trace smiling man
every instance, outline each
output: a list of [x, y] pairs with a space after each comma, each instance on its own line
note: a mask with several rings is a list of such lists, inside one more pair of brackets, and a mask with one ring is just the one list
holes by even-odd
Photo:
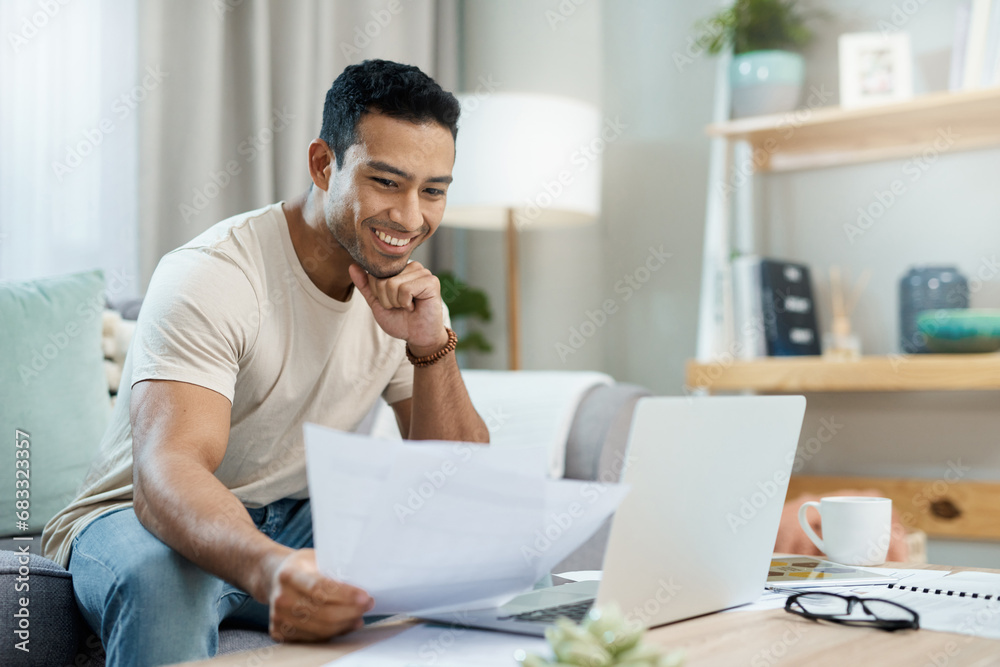
[[320, 136], [308, 146], [308, 166], [312, 184], [303, 196], [225, 220], [162, 259], [151, 281], [125, 366], [121, 393], [97, 461], [80, 496], [47, 525], [43, 537], [44, 553], [71, 570], [77, 600], [88, 623], [102, 637], [110, 665], [153, 665], [210, 657], [218, 650], [218, 623], [228, 618], [265, 627], [278, 640], [320, 640], [355, 629], [374, 602], [365, 591], [320, 575], [313, 550], [302, 432], [306, 420], [344, 430], [355, 430], [381, 394], [394, 409], [403, 437], [488, 441], [488, 431], [470, 402], [454, 358], [454, 345], [437, 279], [409, 255], [436, 230], [442, 218], [455, 155], [458, 101], [416, 68], [383, 61], [368, 61], [345, 69], [327, 93]]

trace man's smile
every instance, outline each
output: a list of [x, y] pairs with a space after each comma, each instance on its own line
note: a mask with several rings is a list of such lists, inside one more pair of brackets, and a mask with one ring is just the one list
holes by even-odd
[[377, 250], [382, 254], [387, 255], [402, 256], [408, 254], [411, 250], [414, 240], [420, 235], [402, 238], [399, 236], [394, 236], [384, 231], [372, 228], [372, 232], [375, 242]]
[[391, 236], [379, 230], [374, 230], [379, 239], [393, 246], [407, 246], [413, 238], [402, 238]]

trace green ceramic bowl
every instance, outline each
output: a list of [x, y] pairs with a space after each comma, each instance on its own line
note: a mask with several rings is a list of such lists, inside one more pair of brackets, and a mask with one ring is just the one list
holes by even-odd
[[942, 309], [921, 312], [917, 318], [917, 329], [927, 337], [927, 349], [932, 352], [945, 353], [988, 353], [1000, 350], [1000, 309]]

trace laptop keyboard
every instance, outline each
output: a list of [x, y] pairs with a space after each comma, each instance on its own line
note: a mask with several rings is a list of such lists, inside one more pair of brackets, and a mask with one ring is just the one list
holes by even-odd
[[559, 617], [566, 617], [575, 622], [581, 622], [594, 603], [593, 599], [555, 606], [507, 616], [498, 617], [498, 620], [512, 620], [524, 622], [550, 623]]

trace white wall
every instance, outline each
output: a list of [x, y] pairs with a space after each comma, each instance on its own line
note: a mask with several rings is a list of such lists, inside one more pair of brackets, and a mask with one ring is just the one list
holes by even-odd
[[[689, 44], [697, 35], [693, 24], [711, 12], [716, 2], [660, 2], [647, 0], [603, 5], [605, 57], [605, 110], [609, 116], [620, 117], [628, 127], [621, 141], [608, 148], [604, 183], [605, 211], [606, 281], [602, 289], [622, 306], [607, 328], [608, 370], [618, 379], [639, 383], [660, 394], [679, 394], [684, 384], [684, 363], [694, 355], [707, 181], [709, 143], [703, 127], [711, 119], [716, 61], [693, 50], [693, 58], [686, 55]], [[637, 289], [630, 292], [624, 276], [645, 277], [641, 268], [652, 248], [661, 247], [672, 256]]]
[[[525, 368], [598, 369], [664, 393], [678, 393], [683, 385], [683, 366], [694, 347], [708, 148], [702, 129], [711, 112], [715, 61], [701, 57], [681, 68], [674, 63], [674, 51], [684, 47], [694, 21], [708, 13], [712, 3], [606, 2], [491, 2], [470, 0], [464, 4], [464, 89], [474, 90], [486, 76], [500, 82], [499, 90], [544, 92], [572, 96], [602, 106], [605, 120], [620, 129], [603, 154], [603, 211], [598, 225], [567, 231], [528, 230], [522, 236], [523, 355]], [[487, 288], [498, 317], [485, 331], [498, 349], [493, 355], [473, 357], [474, 366], [506, 367], [505, 306], [502, 235], [497, 232], [468, 232], [464, 268], [469, 284]], [[629, 287], [624, 277], [630, 276], [637, 288]]]
[[[500, 3], [482, 0], [464, 2], [464, 28], [463, 89], [474, 91], [490, 80], [499, 92], [537, 92], [568, 96], [600, 106], [602, 89], [600, 3], [596, 0], [583, 3], [562, 21], [551, 24], [545, 12], [556, 4], [518, 0]], [[523, 368], [601, 369], [604, 363], [602, 345], [592, 342], [562, 359], [556, 349], [556, 343], [568, 341], [570, 328], [580, 323], [594, 304], [594, 296], [604, 282], [600, 230], [600, 224], [557, 230], [525, 228], [520, 234], [522, 350]], [[480, 367], [507, 368], [506, 305], [503, 234], [499, 232], [468, 231], [465, 267], [467, 283], [488, 291], [495, 313], [494, 322], [483, 330], [496, 349], [493, 354], [476, 356], [472, 361]]]

